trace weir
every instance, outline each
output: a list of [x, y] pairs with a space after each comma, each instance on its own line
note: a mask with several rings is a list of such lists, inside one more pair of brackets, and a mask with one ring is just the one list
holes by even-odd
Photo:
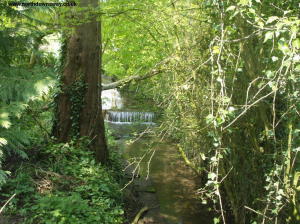
[[154, 122], [155, 114], [152, 112], [141, 112], [123, 111], [107, 111], [105, 116], [105, 120], [112, 123], [125, 124], [137, 123], [148, 124], [154, 124]]

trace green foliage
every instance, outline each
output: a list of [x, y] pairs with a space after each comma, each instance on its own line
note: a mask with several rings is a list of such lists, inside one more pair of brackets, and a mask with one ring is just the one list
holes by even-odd
[[[103, 35], [112, 38], [112, 45], [108, 42], [104, 61], [107, 65], [106, 69], [109, 74], [118, 74], [139, 72], [139, 54], [144, 50], [150, 54], [148, 64], [141, 62], [147, 71], [154, 64], [151, 60], [169, 56], [169, 61], [163, 67], [165, 74], [141, 84], [134, 85], [135, 89], [153, 98], [162, 110], [163, 120], [160, 131], [161, 135], [172, 139], [178, 143], [184, 155], [200, 170], [204, 170], [203, 174], [207, 182], [199, 190], [201, 199], [215, 203], [221, 216], [215, 219], [215, 222], [224, 222], [229, 209], [237, 223], [299, 223], [299, 164], [298, 160], [299, 102], [299, 30], [300, 26], [296, 1], [254, 1], [249, 0], [231, 1], [208, 0], [206, 1], [177, 1], [172, 3], [165, 1], [136, 2], [120, 5], [123, 17], [132, 19], [133, 24], [128, 25], [125, 21], [121, 21], [117, 18], [107, 18], [104, 24], [125, 23], [121, 26], [111, 26], [112, 32]], [[156, 20], [150, 30], [157, 42], [147, 35], [147, 31], [141, 33], [131, 32], [141, 25], [145, 27], [152, 22], [153, 16]], [[148, 39], [141, 50], [139, 40]], [[143, 18], [139, 16], [138, 10], [146, 10]], [[115, 7], [114, 1], [106, 3]], [[156, 45], [149, 44], [150, 40]]]
[[70, 99], [72, 104], [71, 107], [71, 116], [72, 124], [71, 135], [73, 138], [77, 138], [79, 137], [80, 127], [79, 128], [80, 122], [80, 113], [84, 104], [84, 95], [81, 93], [84, 93], [86, 88], [86, 86], [84, 82], [81, 79], [76, 81], [70, 86], [70, 90], [69, 88], [68, 93], [70, 95]]
[[[44, 55], [37, 49], [38, 45], [36, 40], [46, 35], [44, 28], [38, 26], [37, 22], [26, 14], [28, 13], [32, 15], [35, 14], [25, 9], [22, 11], [9, 7], [1, 2], [0, 6], [1, 10], [0, 49], [0, 77], [1, 81], [0, 88], [0, 171], [1, 175], [0, 188], [4, 181], [5, 173], [2, 169], [2, 161], [13, 156], [19, 156], [23, 159], [29, 158], [25, 151], [25, 147], [36, 142], [43, 125], [39, 119], [42, 113], [32, 115], [28, 110], [39, 109], [47, 103], [49, 99], [46, 95], [54, 85], [55, 72], [47, 66], [54, 62], [52, 57], [48, 55]], [[37, 55], [40, 60], [38, 65], [31, 67], [29, 64], [33, 55]], [[35, 128], [30, 127], [29, 123], [41, 127]], [[36, 10], [35, 15], [39, 14], [40, 10]], [[26, 124], [25, 120], [30, 122]], [[39, 139], [40, 143], [43, 140]]]
[[[0, 76], [2, 80], [0, 94], [0, 133], [1, 139], [0, 150], [4, 150], [3, 156], [8, 156], [17, 155], [24, 159], [27, 158], [24, 148], [34, 141], [36, 137], [33, 133], [33, 129], [28, 126], [25, 122], [26, 121], [34, 123], [39, 119], [40, 114], [33, 119], [30, 113], [24, 113], [30, 107], [35, 110], [44, 106], [50, 98], [45, 96], [54, 85], [53, 77], [54, 73], [48, 69], [44, 69], [37, 66], [32, 72], [20, 67], [9, 69], [3, 66], [4, 70], [0, 71]], [[42, 133], [38, 129], [36, 133]]]
[[[54, 144], [51, 136], [53, 96], [58, 93], [56, 73], [64, 65], [58, 65], [57, 60], [53, 55], [43, 51], [40, 46], [45, 43], [48, 35], [56, 32], [54, 22], [65, 28], [66, 23], [70, 24], [70, 9], [56, 9], [48, 7], [31, 7], [19, 8], [0, 3], [0, 81], [0, 200], [4, 202], [14, 194], [16, 195], [7, 205], [1, 215], [22, 217], [22, 223], [123, 223], [122, 194], [117, 180], [121, 179], [119, 156], [113, 153], [113, 157], [110, 161], [110, 168], [102, 166], [94, 161], [94, 153], [88, 150], [89, 140], [80, 140], [66, 144]], [[85, 87], [80, 80], [75, 82], [69, 92], [72, 103], [72, 119], [76, 120], [72, 131], [74, 136], [78, 136], [79, 112], [82, 108], [83, 102], [82, 92]], [[57, 20], [57, 11], [64, 20]], [[64, 31], [66, 36], [70, 30], [67, 28], [59, 31]], [[98, 9], [92, 9], [93, 13], [98, 13]], [[76, 12], [84, 9], [77, 7]], [[110, 143], [114, 142], [110, 137]], [[22, 2], [31, 2], [26, 0]]]
[[[70, 196], [48, 196], [37, 199], [37, 204], [32, 208], [36, 215], [32, 219], [33, 221], [29, 221], [29, 223], [73, 223], [82, 223], [83, 221], [86, 223], [96, 223], [101, 221], [101, 220], [98, 214], [98, 209], [92, 208], [88, 205], [88, 201], [81, 198], [79, 194], [73, 194]], [[36, 221], [40, 219], [42, 221]]]
[[36, 155], [32, 162], [37, 158], [46, 158], [41, 160], [33, 166], [31, 162], [20, 168], [15, 178], [10, 179], [4, 188], [2, 196], [9, 196], [9, 193], [13, 192], [17, 194], [5, 214], [16, 214], [24, 216], [24, 223], [118, 223], [123, 223], [122, 195], [120, 187], [114, 178], [116, 174], [101, 165], [96, 163], [92, 152], [88, 151], [87, 145], [89, 141], [83, 139], [76, 142], [72, 142], [69, 144], [60, 144], [44, 146], [45, 150], [40, 154]]
[[126, 0], [121, 4], [117, 1], [110, 1], [102, 4], [102, 11], [104, 12], [103, 23], [103, 44], [104, 48], [103, 63], [105, 72], [109, 75], [121, 78], [138, 73], [139, 74], [143, 74], [166, 56], [166, 50], [170, 47], [170, 43], [160, 31], [160, 28], [163, 22], [160, 20], [168, 17], [161, 18], [162, 14], [158, 11], [161, 10], [161, 3], [158, 1], [132, 1]]
[[[53, 21], [61, 26], [66, 35], [73, 29], [69, 24], [78, 25], [89, 20], [91, 16], [101, 14], [103, 38], [103, 61], [106, 74], [120, 78], [135, 74], [144, 74], [165, 58], [169, 58], [160, 68], [164, 73], [149, 80], [133, 84], [128, 92], [140, 98], [152, 98], [160, 108], [163, 122], [160, 127], [161, 136], [170, 138], [178, 144], [181, 153], [195, 170], [201, 172], [206, 181], [197, 192], [205, 204], [211, 200], [220, 215], [214, 219], [215, 223], [225, 222], [231, 213], [236, 223], [298, 223], [300, 219], [300, 200], [299, 187], [300, 167], [298, 155], [300, 145], [299, 136], [300, 39], [299, 34], [300, 21], [297, 1], [262, 0], [204, 0], [178, 1], [156, 0], [147, 1], [129, 0], [123, 1], [111, 0], [102, 2], [102, 8], [86, 9], [79, 7], [72, 10], [65, 8], [54, 10], [42, 7], [19, 10], [0, 4], [0, 80], [0, 161], [8, 161], [15, 155], [31, 161], [22, 165], [17, 172], [7, 172], [0, 162], [0, 188], [10, 174], [9, 182], [4, 185], [1, 199], [8, 199], [14, 191], [17, 195], [7, 207], [6, 213], [23, 215], [26, 223], [122, 223], [122, 199], [116, 179], [121, 179], [118, 153], [112, 153], [111, 170], [95, 163], [92, 152], [86, 150], [89, 141], [81, 140], [65, 144], [50, 144], [40, 147], [43, 140], [51, 141], [49, 137], [52, 112], [41, 112], [43, 107], [51, 101], [51, 94], [47, 94], [49, 90], [56, 93], [53, 67], [56, 59], [43, 53], [38, 47], [45, 35], [54, 31], [55, 26], [46, 21]], [[74, 83], [70, 91], [73, 106], [72, 120], [78, 121], [83, 99], [80, 94], [85, 86], [79, 81]], [[73, 122], [73, 135], [78, 134], [78, 122]], [[115, 148], [114, 138], [108, 137], [109, 144]], [[57, 11], [61, 17], [57, 22]]]
[[117, 217], [122, 213], [122, 209], [118, 210], [116, 209], [109, 213], [103, 208], [109, 200], [97, 200], [100, 206], [96, 207], [89, 205], [89, 201], [82, 199], [80, 195], [76, 193], [71, 194], [73, 195], [67, 196], [47, 196], [39, 198], [36, 205], [32, 207], [32, 209], [35, 215], [32, 219], [28, 219], [25, 223], [61, 223], [70, 224], [91, 223], [89, 224], [98, 223], [120, 223], [121, 219]]

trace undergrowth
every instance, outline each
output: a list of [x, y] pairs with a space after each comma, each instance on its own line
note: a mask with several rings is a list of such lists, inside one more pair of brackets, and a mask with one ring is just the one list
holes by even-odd
[[24, 224], [50, 224], [103, 223], [107, 224], [114, 223], [123, 223], [123, 203], [122, 194], [118, 183], [121, 179], [118, 167], [118, 156], [112, 153], [109, 168], [96, 163], [92, 152], [87, 149], [88, 141], [86, 138], [66, 144], [48, 144], [41, 148], [29, 161], [23, 162], [19, 165], [11, 177], [3, 187], [0, 196], [2, 200], [7, 199], [14, 193], [16, 194], [15, 198], [6, 206], [4, 215], [8, 217], [21, 217]]

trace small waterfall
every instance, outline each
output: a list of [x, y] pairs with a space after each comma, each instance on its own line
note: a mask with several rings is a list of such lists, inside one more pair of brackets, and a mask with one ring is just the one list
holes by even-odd
[[121, 109], [123, 106], [123, 104], [121, 96], [117, 89], [108, 89], [110, 90], [106, 90], [102, 91], [102, 109], [105, 110], [109, 110], [114, 108], [119, 109]]
[[153, 112], [133, 112], [115, 111], [107, 111], [105, 118], [105, 120], [112, 123], [125, 124], [135, 123], [150, 124], [154, 124], [153, 119], [154, 121], [154, 117], [155, 117]]

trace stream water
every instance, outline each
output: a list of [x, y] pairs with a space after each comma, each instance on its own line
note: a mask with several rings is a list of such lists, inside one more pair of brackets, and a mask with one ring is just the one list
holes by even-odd
[[[149, 171], [149, 178], [151, 178], [155, 192], [159, 202], [159, 215], [165, 222], [163, 223], [186, 224], [207, 224], [211, 223], [209, 214], [199, 202], [199, 201], [195, 196], [195, 192], [197, 188], [198, 180], [197, 176], [187, 167], [184, 164], [180, 158], [175, 146], [166, 142], [160, 142], [159, 140], [152, 138], [143, 139], [143, 138], [133, 143], [125, 144], [124, 151], [126, 159], [137, 157], [141, 157], [149, 150], [150, 150], [140, 165], [141, 165], [141, 174], [143, 177], [147, 176]], [[153, 152], [154, 154], [148, 168], [148, 162]]]
[[[185, 166], [179, 155], [175, 146], [171, 143], [159, 140], [153, 137], [142, 137], [137, 140], [133, 138], [132, 133], [142, 132], [146, 129], [154, 126], [155, 117], [154, 113], [150, 112], [116, 111], [112, 110], [108, 110], [106, 117], [107, 124], [120, 139], [119, 145], [126, 160], [144, 157], [140, 164], [140, 174], [143, 179], [148, 176], [151, 181], [151, 188], [157, 199], [159, 209], [156, 209], [155, 212], [149, 212], [148, 216], [155, 222], [142, 222], [140, 223], [183, 224], [208, 224], [212, 223], [211, 216], [209, 212], [201, 205], [196, 197], [195, 191], [197, 190], [198, 182], [199, 178], [189, 168]], [[118, 109], [124, 110], [123, 104]], [[152, 161], [149, 163], [150, 157]]]

